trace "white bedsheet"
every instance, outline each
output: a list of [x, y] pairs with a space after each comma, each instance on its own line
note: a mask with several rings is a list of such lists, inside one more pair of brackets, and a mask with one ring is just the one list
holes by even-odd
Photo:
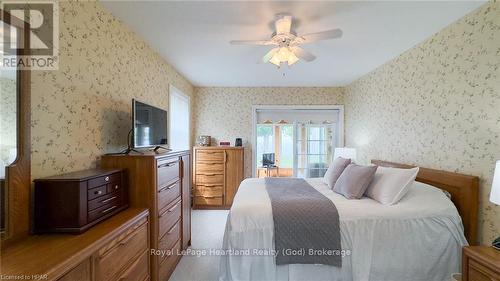
[[[349, 200], [331, 190], [319, 179], [306, 179], [312, 186], [334, 202], [339, 212], [340, 222], [342, 249], [351, 251], [351, 255], [345, 257], [341, 268], [324, 265], [307, 265], [297, 264], [276, 266], [274, 256], [225, 255], [221, 257], [219, 280], [286, 280], [379, 281], [440, 281], [449, 280], [452, 273], [459, 272], [461, 257], [461, 247], [467, 244], [463, 231], [461, 219], [454, 205], [439, 189], [422, 183], [416, 182], [405, 197], [394, 206], [385, 206], [371, 199]], [[274, 249], [272, 208], [263, 179], [247, 179], [242, 182], [236, 195], [227, 221], [223, 244], [225, 250], [245, 249]]]

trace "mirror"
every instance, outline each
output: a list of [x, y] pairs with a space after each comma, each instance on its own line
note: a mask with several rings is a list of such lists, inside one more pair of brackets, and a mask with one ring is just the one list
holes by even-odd
[[[17, 69], [3, 68], [0, 71], [0, 97], [1, 101], [0, 108], [0, 200], [0, 231], [3, 235], [5, 233], [8, 215], [7, 213], [8, 207], [8, 191], [6, 178], [7, 172], [7, 167], [14, 163], [17, 157], [17, 139], [18, 125], [17, 110], [18, 106], [17, 83]], [[16, 45], [17, 30], [0, 21], [0, 59], [6, 55], [16, 58], [16, 54], [5, 54], [3, 46], [6, 42], [4, 42], [5, 38], [9, 38], [12, 45]], [[10, 30], [9, 37], [4, 34], [4, 30]]]
[[[25, 46], [30, 46], [29, 24], [14, 17], [0, 9], [0, 63], [0, 96], [1, 100], [0, 111], [0, 197], [1, 247], [5, 247], [29, 235], [30, 220], [29, 211], [29, 203], [31, 182], [30, 139], [30, 119], [31, 115], [30, 96], [30, 70], [16, 68], [19, 59], [30, 60], [30, 49], [20, 47]], [[5, 62], [14, 61], [14, 65]], [[24, 64], [19, 63], [20, 68]]]
[[0, 70], [0, 98], [2, 102], [0, 106], [0, 186], [1, 206], [0, 231], [4, 231], [5, 229], [7, 197], [8, 195], [5, 186], [6, 167], [10, 166], [15, 161], [17, 154], [17, 82], [16, 71], [5, 70]]

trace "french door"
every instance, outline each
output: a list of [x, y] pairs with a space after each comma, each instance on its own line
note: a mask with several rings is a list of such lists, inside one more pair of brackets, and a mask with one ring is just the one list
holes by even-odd
[[[342, 146], [342, 126], [343, 118], [338, 116], [344, 112], [338, 109], [316, 110], [307, 109], [303, 110], [291, 109], [263, 109], [255, 111], [254, 120], [254, 176], [259, 177], [289, 177], [312, 178], [323, 176], [332, 160], [335, 147]], [[269, 159], [274, 160], [273, 164], [269, 165]]]

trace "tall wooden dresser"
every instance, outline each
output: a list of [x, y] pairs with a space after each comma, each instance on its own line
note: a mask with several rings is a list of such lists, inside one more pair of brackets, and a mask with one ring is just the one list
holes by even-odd
[[151, 254], [151, 277], [153, 281], [167, 281], [181, 257], [177, 252], [188, 247], [191, 237], [191, 194], [190, 151], [176, 151], [171, 153], [159, 154], [147, 152], [143, 154], [115, 155], [106, 155], [101, 158], [101, 166], [105, 168], [118, 168], [126, 170], [129, 193], [129, 204], [133, 206], [150, 208], [150, 249], [165, 250], [171, 253], [164, 256]]
[[195, 147], [193, 164], [194, 208], [202, 208], [227, 209], [231, 207], [234, 197], [241, 182], [244, 178], [244, 151], [243, 147]]

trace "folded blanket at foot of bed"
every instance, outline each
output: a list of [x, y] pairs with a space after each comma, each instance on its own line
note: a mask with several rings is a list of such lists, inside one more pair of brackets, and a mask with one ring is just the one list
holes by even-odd
[[303, 179], [295, 178], [265, 178], [265, 185], [271, 201], [274, 224], [274, 234], [275, 248], [277, 252], [276, 265], [293, 264], [323, 264], [341, 267], [342, 263], [341, 250], [341, 237], [339, 223], [339, 215], [336, 207], [333, 202], [318, 191]]

